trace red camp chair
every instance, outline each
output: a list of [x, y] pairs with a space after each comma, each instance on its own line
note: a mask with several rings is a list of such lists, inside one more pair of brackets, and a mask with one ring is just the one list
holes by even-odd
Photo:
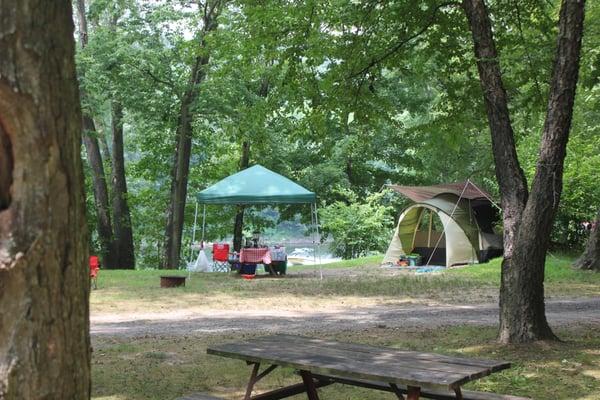
[[99, 272], [100, 266], [99, 256], [91, 255], [89, 258], [90, 277], [92, 286], [93, 289], [97, 289], [97, 277]]
[[212, 270], [215, 272], [229, 272], [229, 264], [228, 260], [229, 252], [229, 244], [225, 243], [213, 243], [212, 252], [213, 261]]

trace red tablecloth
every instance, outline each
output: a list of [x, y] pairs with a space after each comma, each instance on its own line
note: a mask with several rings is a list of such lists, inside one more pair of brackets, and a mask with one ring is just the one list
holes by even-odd
[[269, 248], [265, 247], [266, 248], [245, 248], [241, 249], [240, 254], [240, 263], [254, 263], [271, 264], [271, 256]]

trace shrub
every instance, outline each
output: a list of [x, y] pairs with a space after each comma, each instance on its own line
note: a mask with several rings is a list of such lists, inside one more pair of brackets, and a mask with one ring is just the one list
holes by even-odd
[[390, 239], [393, 222], [392, 212], [393, 208], [382, 204], [383, 193], [372, 194], [365, 198], [364, 202], [359, 202], [356, 195], [349, 191], [342, 192], [348, 201], [337, 201], [327, 206], [321, 210], [321, 220], [324, 237], [333, 236], [331, 249], [334, 254], [346, 259], [364, 256], [373, 251], [384, 251]]

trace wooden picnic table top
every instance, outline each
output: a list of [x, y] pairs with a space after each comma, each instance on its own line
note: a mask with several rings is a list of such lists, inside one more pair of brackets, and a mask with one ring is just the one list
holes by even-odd
[[409, 386], [441, 388], [453, 390], [468, 382], [510, 367], [510, 363], [498, 361], [457, 357], [367, 345], [345, 343], [329, 340], [290, 335], [271, 335], [258, 337], [248, 341], [211, 346], [207, 349], [207, 353], [231, 358], [239, 359], [254, 363], [267, 363], [323, 375], [378, 381]]

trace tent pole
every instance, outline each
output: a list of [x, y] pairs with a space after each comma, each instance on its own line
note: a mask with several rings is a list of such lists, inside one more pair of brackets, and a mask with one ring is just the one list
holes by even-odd
[[193, 262], [193, 247], [195, 240], [195, 235], [197, 227], [198, 204], [197, 200], [196, 199], [194, 218], [194, 222], [192, 234], [192, 241], [190, 247], [190, 257], [189, 262]]
[[433, 218], [433, 212], [434, 211], [430, 210], [429, 226], [428, 237], [428, 247], [430, 247], [431, 243], [432, 224]]
[[201, 248], [205, 247], [204, 246], [205, 233], [206, 215], [206, 204], [204, 204], [203, 207], [203, 218], [202, 222], [201, 241]]
[[[442, 222], [443, 228], [442, 235], [440, 235], [432, 252], [428, 260], [426, 265], [429, 265], [430, 262], [441, 241], [442, 236], [445, 236], [445, 232], [447, 227], [447, 223], [445, 226]], [[459, 204], [459, 203], [463, 196], [468, 185], [469, 181], [467, 181], [462, 191], [455, 204], [451, 213], [450, 213], [449, 217], [452, 218]], [[449, 244], [447, 240], [446, 243], [447, 249]], [[446, 250], [446, 255], [448, 251], [449, 250]], [[448, 263], [448, 260], [446, 260], [446, 263]]]

